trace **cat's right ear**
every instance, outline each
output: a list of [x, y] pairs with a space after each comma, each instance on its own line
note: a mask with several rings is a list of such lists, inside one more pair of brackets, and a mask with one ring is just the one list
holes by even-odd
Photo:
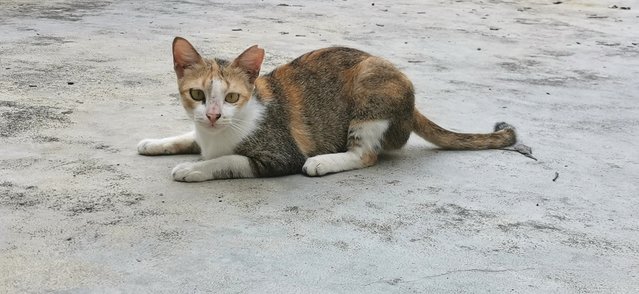
[[174, 69], [179, 80], [184, 76], [184, 70], [195, 65], [200, 64], [205, 64], [201, 56], [189, 42], [185, 39], [180, 37], [176, 37], [173, 42], [172, 49], [173, 51]]

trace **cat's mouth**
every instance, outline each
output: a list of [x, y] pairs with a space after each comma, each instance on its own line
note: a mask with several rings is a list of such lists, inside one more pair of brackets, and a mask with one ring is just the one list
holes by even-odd
[[213, 131], [218, 131], [226, 128], [228, 125], [219, 121], [214, 123], [211, 122], [207, 120], [205, 121], [199, 121], [200, 126], [204, 127], [206, 129]]

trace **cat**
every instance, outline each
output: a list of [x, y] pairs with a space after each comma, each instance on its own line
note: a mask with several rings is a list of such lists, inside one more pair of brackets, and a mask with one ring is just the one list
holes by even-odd
[[497, 123], [492, 134], [466, 134], [449, 131], [432, 122], [415, 108], [413, 85], [407, 77], [388, 61], [356, 49], [341, 47], [330, 47], [309, 52], [265, 75], [258, 76], [266, 53], [256, 45], [247, 49], [233, 60], [204, 59], [186, 39], [176, 36], [172, 45], [174, 66], [182, 105], [194, 124], [194, 130], [182, 135], [160, 139], [144, 139], [137, 145], [138, 153], [144, 155], [189, 154], [201, 154], [203, 161], [181, 163], [172, 170], [173, 179], [177, 181], [193, 182], [217, 179], [267, 177], [304, 173], [309, 176], [319, 176], [376, 165], [380, 152], [402, 148], [412, 132], [443, 149], [480, 149], [501, 148], [516, 144], [515, 128], [505, 122]]

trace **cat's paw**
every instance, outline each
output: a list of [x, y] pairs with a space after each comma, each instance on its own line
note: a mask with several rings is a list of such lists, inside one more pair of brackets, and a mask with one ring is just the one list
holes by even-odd
[[208, 177], [204, 171], [200, 169], [197, 162], [194, 163], [188, 162], [185, 163], [182, 163], [176, 166], [172, 171], [172, 176], [175, 181], [186, 182], [199, 182], [209, 180], [213, 178]]
[[329, 167], [330, 163], [317, 157], [312, 157], [307, 159], [302, 169], [303, 173], [309, 176], [323, 176], [333, 171]]
[[169, 151], [164, 149], [164, 147], [161, 139], [146, 139], [142, 140], [138, 143], [137, 148], [138, 154], [143, 155], [156, 155], [165, 154]]

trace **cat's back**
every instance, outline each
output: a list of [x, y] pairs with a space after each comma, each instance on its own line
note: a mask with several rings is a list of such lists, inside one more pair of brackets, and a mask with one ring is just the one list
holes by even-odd
[[266, 75], [266, 77], [286, 82], [308, 83], [312, 80], [320, 79], [324, 82], [333, 82], [333, 84], [343, 82], [346, 74], [364, 60], [372, 55], [357, 49], [345, 47], [328, 47], [311, 51], [300, 56], [286, 64], [279, 66], [270, 73]]
[[333, 117], [327, 118], [336, 123], [340, 123], [346, 119], [345, 113], [350, 108], [349, 93], [347, 89], [352, 83], [354, 77], [359, 71], [358, 66], [372, 55], [357, 49], [345, 47], [328, 47], [311, 51], [300, 56], [288, 63], [279, 66], [269, 73], [258, 78], [256, 82], [257, 95], [261, 101], [276, 101], [288, 111], [298, 111], [308, 119], [313, 112], [322, 111], [328, 108], [343, 110], [334, 112]]
[[296, 58], [290, 62], [279, 66], [269, 73], [259, 78], [256, 82], [258, 97], [264, 101], [276, 100], [286, 104], [290, 103], [297, 104], [303, 103], [316, 110], [320, 110], [322, 106], [349, 111], [350, 105], [345, 105], [356, 101], [352, 100], [364, 90], [375, 90], [382, 83], [389, 81], [406, 91], [409, 97], [412, 93], [412, 85], [405, 75], [387, 60], [353, 48], [336, 46], [313, 50]]
[[333, 70], [348, 69], [353, 67], [360, 63], [363, 60], [371, 56], [371, 55], [363, 51], [356, 49], [347, 47], [335, 46], [311, 51], [300, 56], [292, 61], [287, 65], [294, 66], [292, 67], [298, 66], [316, 68], [332, 68]]

